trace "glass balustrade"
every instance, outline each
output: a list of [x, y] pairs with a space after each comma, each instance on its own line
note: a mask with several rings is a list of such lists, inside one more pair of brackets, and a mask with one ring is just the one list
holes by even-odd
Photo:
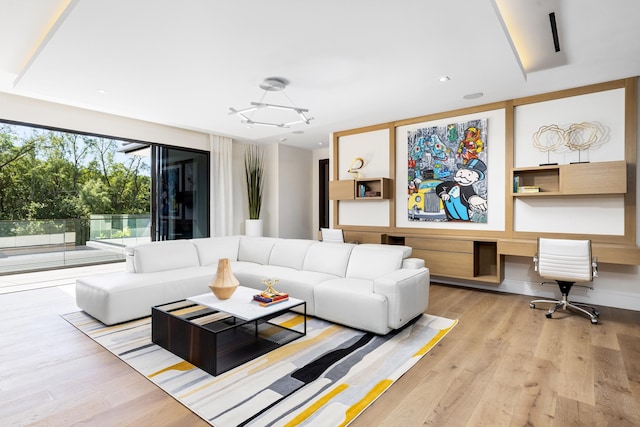
[[128, 245], [150, 242], [150, 215], [128, 215], [94, 215], [85, 219], [67, 219], [16, 221], [0, 220], [0, 274], [4, 274], [101, 263], [124, 261], [124, 248]]

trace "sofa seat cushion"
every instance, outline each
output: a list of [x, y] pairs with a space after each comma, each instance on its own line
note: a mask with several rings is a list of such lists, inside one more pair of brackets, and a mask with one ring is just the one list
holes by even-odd
[[235, 274], [234, 275], [238, 272], [244, 271], [248, 269], [251, 270], [261, 265], [253, 262], [243, 261], [231, 261], [230, 263], [231, 267], [231, 271]]
[[323, 273], [304, 271], [300, 271], [289, 268], [276, 266], [256, 266], [239, 271], [234, 274], [242, 286], [250, 287], [259, 291], [263, 291], [266, 287], [261, 281], [266, 278], [278, 279], [278, 283], [273, 286], [278, 291], [287, 293], [292, 297], [307, 301], [307, 314], [311, 315], [315, 315], [314, 287], [319, 283], [337, 278], [335, 275]]
[[339, 278], [321, 282], [314, 287], [315, 315], [324, 319], [352, 327], [369, 331], [379, 334], [386, 334], [391, 330], [388, 325], [388, 303], [386, 298], [382, 295], [374, 293], [372, 280], [350, 278]]
[[215, 274], [215, 268], [199, 267], [143, 274], [126, 272], [109, 273], [76, 279], [76, 302], [79, 307], [105, 324], [109, 325], [151, 315], [151, 307], [169, 302], [183, 299], [187, 297], [209, 292], [208, 285]]

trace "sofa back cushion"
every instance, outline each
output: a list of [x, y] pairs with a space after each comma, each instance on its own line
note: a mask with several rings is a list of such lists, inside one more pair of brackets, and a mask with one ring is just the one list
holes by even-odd
[[347, 266], [351, 252], [355, 245], [346, 243], [314, 242], [307, 250], [303, 265], [303, 270], [332, 274], [341, 277], [345, 277]]
[[347, 269], [346, 277], [350, 278], [367, 279], [374, 279], [386, 274], [402, 268], [403, 258], [405, 252], [403, 247], [398, 247], [391, 245], [360, 245], [353, 248]]
[[307, 250], [310, 245], [314, 243], [314, 240], [292, 239], [281, 239], [276, 241], [271, 252], [269, 261], [269, 265], [293, 268], [293, 269], [300, 270], [302, 269]]
[[194, 244], [187, 240], [172, 240], [147, 243], [131, 247], [127, 252], [133, 259], [133, 268], [136, 273], [150, 273], [199, 266], [199, 262], [198, 253]]
[[204, 266], [217, 265], [219, 259], [227, 258], [231, 261], [237, 261], [239, 248], [240, 236], [222, 236], [220, 237], [200, 238], [191, 240], [197, 249], [200, 265]]
[[242, 236], [240, 239], [238, 255], [238, 261], [252, 262], [264, 265], [268, 264], [270, 255], [274, 245], [278, 239], [266, 237], [254, 237]]
[[[403, 256], [402, 254], [404, 260], [405, 259], [409, 258], [412, 254], [412, 247], [403, 245], [393, 245], [395, 249], [393, 250], [402, 250]], [[386, 248], [390, 245], [382, 244], [360, 244], [359, 247], [369, 247], [378, 248], [383, 247], [381, 248]]]

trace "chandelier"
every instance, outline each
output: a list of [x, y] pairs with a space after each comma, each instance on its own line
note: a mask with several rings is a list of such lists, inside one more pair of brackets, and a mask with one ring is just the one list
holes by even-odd
[[[229, 114], [235, 114], [240, 118], [242, 123], [249, 125], [256, 125], [283, 128], [288, 128], [293, 125], [303, 123], [309, 124], [313, 118], [306, 115], [309, 110], [304, 108], [298, 108], [295, 104], [284, 91], [289, 82], [286, 79], [278, 77], [272, 77], [264, 80], [259, 86], [264, 92], [259, 102], [251, 102], [249, 107], [238, 110], [232, 107], [229, 108]], [[258, 121], [253, 119], [255, 112], [262, 109], [266, 109], [279, 110], [297, 113], [298, 117], [296, 120], [285, 122]], [[291, 106], [271, 104], [264, 102], [266, 97], [269, 92], [277, 92], [281, 92], [288, 100], [291, 104]]]

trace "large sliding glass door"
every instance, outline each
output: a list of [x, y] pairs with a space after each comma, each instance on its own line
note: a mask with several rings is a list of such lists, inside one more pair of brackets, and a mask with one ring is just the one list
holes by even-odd
[[151, 197], [152, 205], [152, 240], [170, 240], [209, 237], [209, 154], [204, 152], [153, 145], [152, 150], [152, 193]]

